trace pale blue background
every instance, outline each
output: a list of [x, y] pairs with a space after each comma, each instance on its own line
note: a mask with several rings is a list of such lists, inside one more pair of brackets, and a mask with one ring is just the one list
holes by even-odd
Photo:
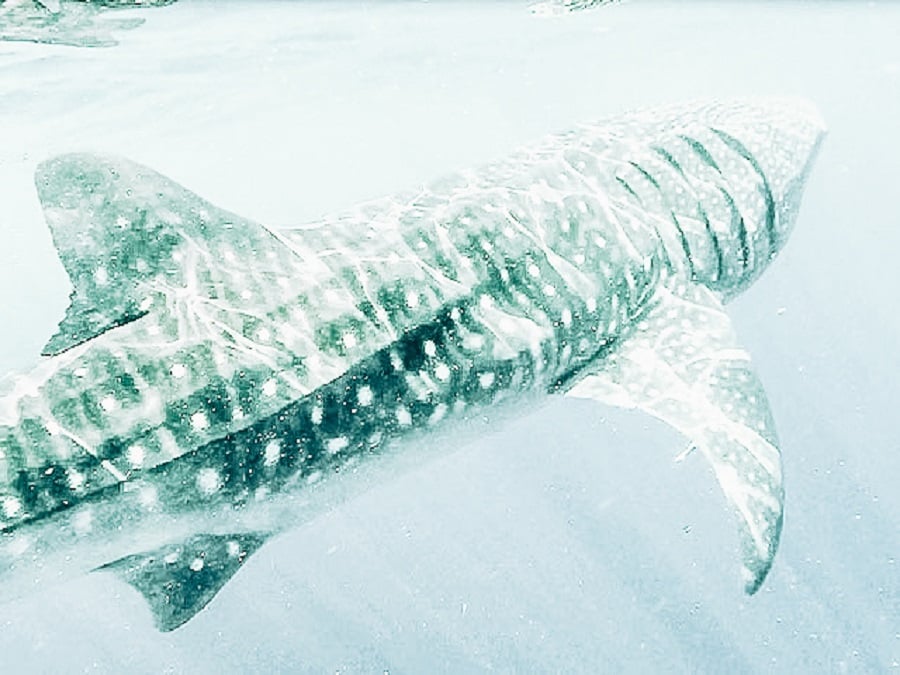
[[0, 373], [30, 364], [62, 314], [69, 286], [49, 241], [31, 181], [36, 162], [63, 151], [110, 151], [146, 163], [223, 207], [272, 225], [290, 225], [502, 155], [524, 142], [632, 107], [702, 97], [802, 94], [819, 104], [831, 131], [809, 185], [796, 233], [781, 259], [730, 311], [768, 390], [783, 442], [788, 507], [782, 547], [766, 586], [753, 599], [742, 596], [734, 522], [700, 457], [672, 463], [684, 440], [653, 420], [580, 402], [557, 401], [353, 500], [264, 547], [204, 613], [175, 634], [158, 634], [139, 595], [108, 577], [95, 574], [0, 607], [0, 657], [3, 671], [65, 672], [612, 672], [851, 673], [900, 672], [900, 444], [898, 440], [900, 241], [900, 5], [885, 3], [634, 2], [561, 18], [533, 18], [522, 3], [371, 3], [183, 2], [141, 14], [148, 22], [103, 51], [0, 42]]

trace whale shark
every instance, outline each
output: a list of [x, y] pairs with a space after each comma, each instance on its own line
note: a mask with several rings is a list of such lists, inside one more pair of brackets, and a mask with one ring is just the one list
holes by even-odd
[[558, 15], [567, 13], [593, 9], [603, 6], [620, 3], [622, 0], [545, 0], [530, 6], [531, 12], [538, 15]]
[[109, 10], [147, 8], [172, 4], [177, 0], [0, 0], [0, 41], [27, 42], [83, 47], [110, 47], [119, 44], [112, 35], [113, 31], [133, 29], [143, 24], [145, 19], [135, 17], [125, 18], [111, 18]]
[[567, 396], [643, 411], [674, 427], [709, 464], [738, 523], [744, 590], [754, 594], [772, 566], [784, 518], [780, 446], [764, 389], [723, 307], [751, 284], [781, 251], [796, 220], [801, 195], [826, 129], [814, 106], [802, 101], [766, 99], [699, 103], [633, 112], [549, 137], [493, 163], [296, 227], [272, 229], [222, 210], [151, 169], [123, 158], [82, 154], [59, 155], [37, 166], [35, 184], [45, 219], [73, 289], [69, 306], [34, 367], [7, 378], [0, 393], [0, 599], [93, 571], [113, 573], [145, 596], [159, 630], [173, 630], [194, 617], [265, 542], [360, 486], [390, 479], [395, 467], [424, 460], [430, 437], [496, 408], [522, 415], [547, 396]]

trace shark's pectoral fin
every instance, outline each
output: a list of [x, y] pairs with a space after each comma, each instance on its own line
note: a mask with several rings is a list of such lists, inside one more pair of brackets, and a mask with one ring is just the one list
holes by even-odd
[[634, 334], [624, 340], [618, 350], [569, 390], [568, 395], [589, 398], [613, 405], [644, 410], [679, 430], [709, 461], [729, 503], [736, 509], [740, 518], [746, 591], [751, 594], [759, 588], [772, 564], [782, 527], [783, 493], [780, 451], [767, 399], [746, 352], [738, 346], [729, 320], [717, 298], [705, 287], [692, 284], [682, 288], [662, 288], [656, 296], [656, 302]]
[[150, 605], [157, 627], [162, 631], [170, 631], [184, 624], [206, 606], [249, 557], [266, 541], [269, 535], [244, 533], [237, 535], [198, 535], [182, 543], [163, 547], [155, 551], [127, 556], [97, 569], [112, 571], [140, 592]]

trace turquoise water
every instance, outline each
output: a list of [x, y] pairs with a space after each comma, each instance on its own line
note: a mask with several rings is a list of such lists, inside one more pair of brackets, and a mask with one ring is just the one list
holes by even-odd
[[262, 549], [208, 609], [176, 634], [157, 634], [142, 601], [132, 590], [98, 574], [0, 607], [0, 654], [23, 670], [193, 672], [224, 670], [350, 672], [614, 671], [629, 672], [890, 672], [898, 667], [900, 460], [894, 427], [900, 326], [895, 316], [900, 232], [895, 196], [900, 169], [900, 49], [894, 36], [900, 8], [886, 3], [627, 3], [563, 17], [532, 17], [524, 3], [372, 3], [182, 2], [169, 7], [120, 15], [145, 17], [144, 26], [114, 33], [119, 45], [101, 49], [0, 42], [0, 342], [0, 373], [34, 361], [64, 311], [70, 288], [49, 239], [31, 181], [37, 162], [64, 151], [110, 152], [147, 164], [224, 208], [273, 226], [294, 224], [497, 157], [543, 135], [638, 106], [709, 97], [798, 94], [817, 102], [831, 130], [807, 191], [796, 233], [775, 266], [729, 310], [766, 386], [782, 437], [787, 491], [786, 522], [781, 550], [767, 584], [755, 598], [744, 597], [733, 573], [738, 550], [732, 521], [706, 468], [695, 458], [672, 464], [684, 442], [672, 431], [644, 417], [570, 401], [555, 402], [438, 460], [356, 498]]

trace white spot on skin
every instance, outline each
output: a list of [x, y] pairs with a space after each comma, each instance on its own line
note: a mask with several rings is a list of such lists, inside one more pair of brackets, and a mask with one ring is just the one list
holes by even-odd
[[356, 336], [352, 333], [347, 332], [342, 335], [342, 343], [345, 349], [353, 349], [357, 344], [357, 340]]
[[82, 367], [81, 367], [74, 369], [73, 374], [77, 377], [82, 378], [86, 376], [87, 376], [88, 372], [86, 368]]
[[102, 286], [107, 284], [109, 280], [108, 272], [105, 267], [98, 267], [95, 271], [93, 276], [95, 283]]
[[204, 562], [202, 558], [196, 557], [190, 564], [190, 569], [195, 572], [198, 572], [202, 570], [204, 566]]
[[450, 315], [451, 319], [455, 322], [458, 322], [461, 318], [461, 314], [460, 310], [456, 307], [455, 307], [451, 310]]
[[552, 297], [556, 295], [556, 289], [552, 285], [548, 284], [543, 287], [543, 292], [547, 297]]
[[349, 446], [349, 442], [347, 438], [342, 436], [337, 438], [329, 439], [327, 443], [327, 449], [330, 454], [335, 454], [348, 447]]
[[413, 309], [419, 306], [420, 300], [419, 294], [414, 291], [409, 291], [406, 295], [406, 303], [409, 308]]
[[597, 307], [597, 302], [595, 298], [589, 297], [586, 303], [586, 307], [588, 312], [592, 313], [596, 311]]
[[402, 426], [410, 426], [412, 423], [412, 418], [410, 413], [408, 409], [403, 406], [399, 406], [396, 411], [396, 416], [398, 423]]
[[84, 484], [85, 480], [85, 476], [77, 470], [73, 469], [69, 469], [67, 473], [67, 480], [69, 485], [71, 489], [76, 490], [80, 489]]
[[427, 355], [432, 357], [436, 355], [437, 350], [434, 342], [430, 340], [426, 340], [423, 346], [424, 350]]
[[531, 277], [536, 278], [540, 277], [541, 272], [539, 267], [535, 263], [530, 263], [527, 268], [527, 272]]
[[277, 391], [277, 384], [275, 380], [270, 378], [263, 384], [262, 388], [262, 392], [265, 396], [270, 397], [274, 396]]
[[118, 407], [118, 402], [113, 395], [109, 394], [100, 401], [100, 405], [102, 409], [106, 412], [114, 412]]
[[217, 492], [222, 486], [220, 475], [214, 468], [204, 468], [199, 471], [196, 480], [198, 489], [205, 495], [209, 496]]
[[251, 299], [252, 295], [250, 291], [245, 289], [245, 290], [240, 293], [242, 299], [247, 300]]
[[484, 337], [481, 335], [476, 333], [472, 333], [465, 336], [462, 341], [464, 349], [474, 351], [481, 349], [484, 344]]
[[317, 425], [321, 423], [323, 418], [323, 411], [321, 407], [315, 406], [311, 412], [311, 421]]
[[183, 378], [187, 374], [187, 369], [185, 365], [181, 363], [176, 363], [171, 367], [170, 372], [172, 376], [177, 379]]
[[238, 557], [241, 553], [241, 549], [239, 543], [233, 540], [226, 543], [227, 554], [231, 557]]
[[561, 317], [561, 321], [565, 327], [571, 326], [572, 322], [572, 315], [571, 311], [567, 308], [562, 311]]
[[371, 405], [374, 397], [372, 389], [367, 385], [363, 385], [357, 391], [357, 401], [359, 406], [365, 407]]
[[435, 368], [435, 376], [438, 380], [442, 381], [446, 381], [450, 378], [451, 372], [449, 367], [444, 363], [438, 363]]
[[193, 414], [190, 419], [191, 425], [195, 431], [201, 431], [206, 430], [209, 426], [209, 421], [207, 416], [203, 411], [198, 411]]
[[14, 518], [19, 514], [22, 508], [21, 502], [18, 498], [11, 496], [3, 497], [2, 506], [4, 515], [8, 518]]
[[143, 464], [145, 457], [145, 451], [143, 447], [139, 445], [131, 445], [126, 452], [126, 457], [130, 464], [135, 468], [140, 468]]
[[274, 439], [267, 444], [264, 450], [264, 464], [268, 467], [274, 466], [280, 460], [281, 452], [281, 443]]
[[235, 407], [232, 411], [232, 419], [236, 421], [244, 419], [244, 410], [240, 407]]
[[487, 389], [491, 387], [495, 380], [495, 374], [492, 372], [487, 372], [479, 375], [479, 384], [483, 389]]
[[177, 562], [179, 557], [178, 552], [171, 552], [164, 557], [164, 562], [168, 564], [173, 564]]
[[152, 306], [154, 301], [152, 297], [146, 297], [141, 301], [140, 306], [141, 311], [148, 311]]
[[256, 337], [259, 342], [268, 343], [271, 339], [271, 332], [268, 328], [262, 327], [257, 332]]

